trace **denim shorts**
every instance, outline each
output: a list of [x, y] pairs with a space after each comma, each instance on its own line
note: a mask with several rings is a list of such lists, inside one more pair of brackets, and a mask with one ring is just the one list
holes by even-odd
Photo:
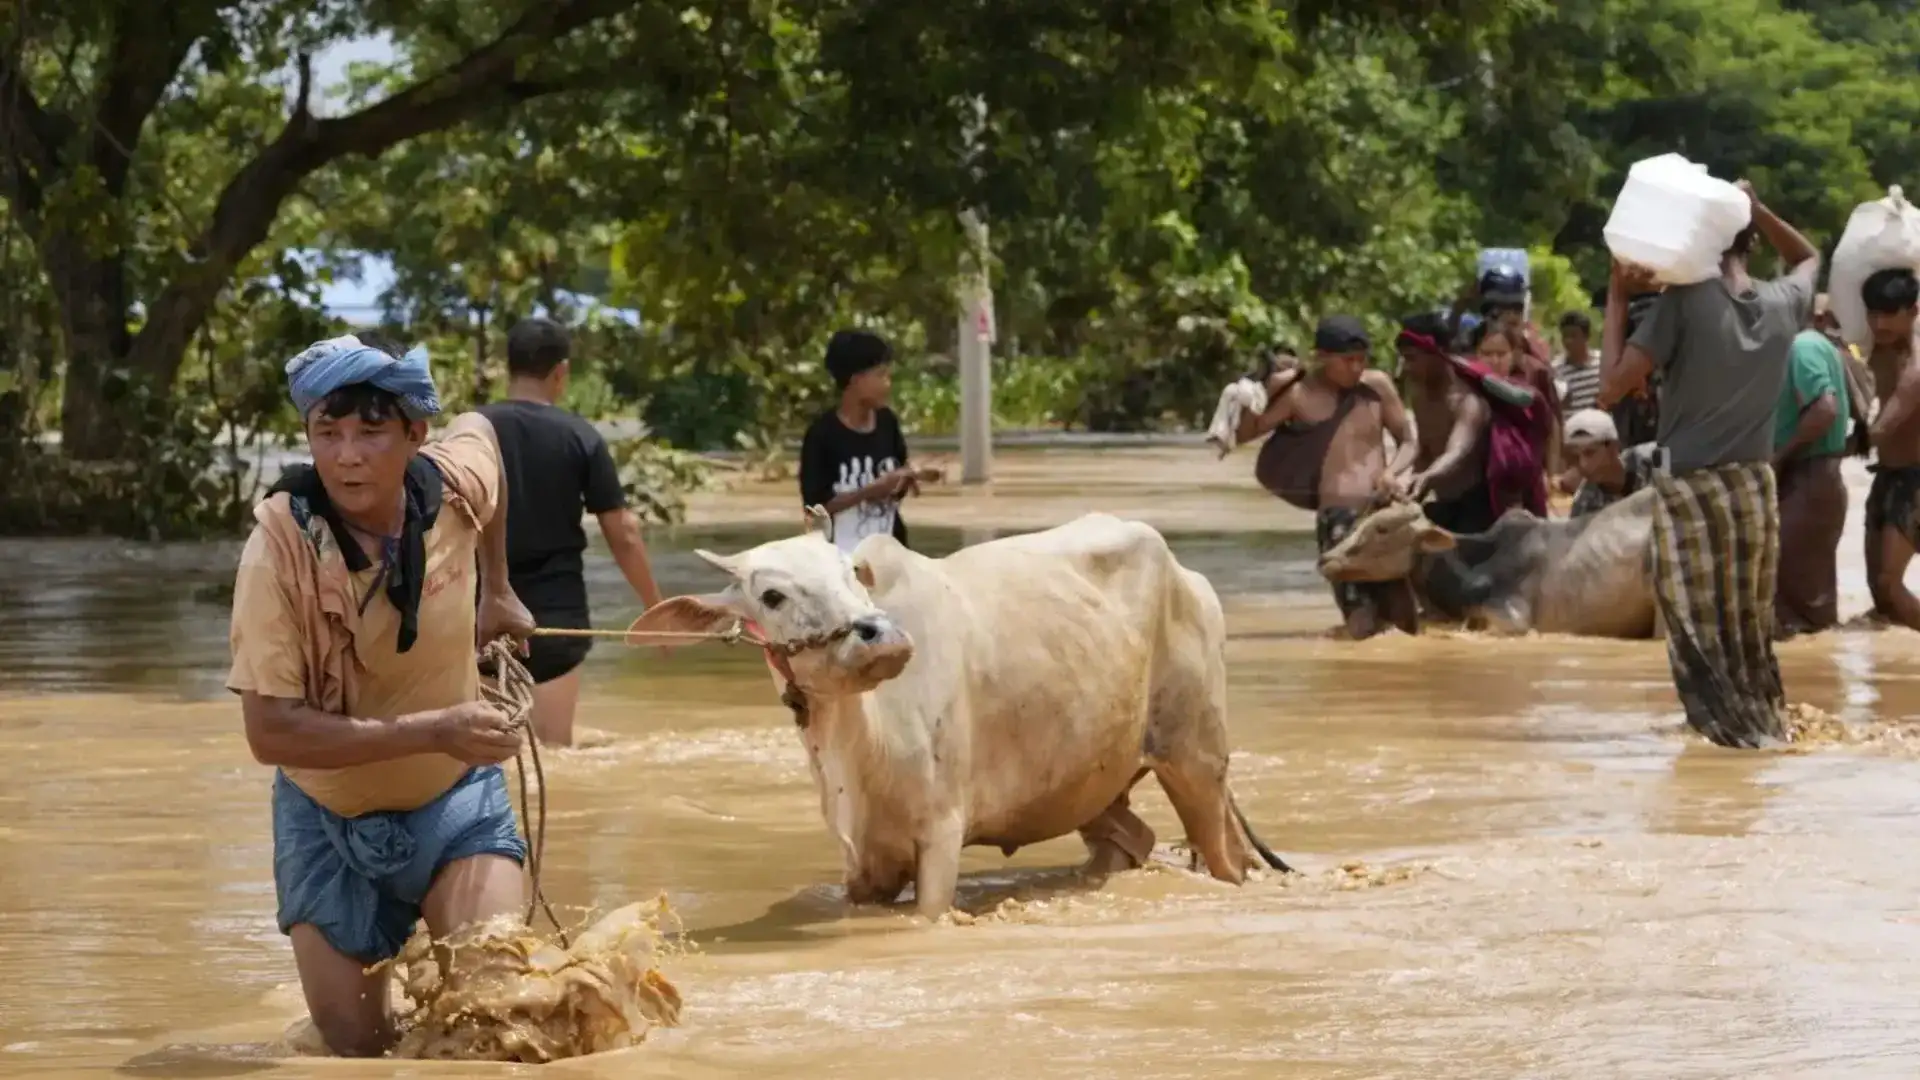
[[477, 855], [500, 855], [524, 864], [527, 850], [518, 830], [503, 772], [498, 765], [469, 769], [447, 793], [415, 811], [371, 813], [347, 819], [320, 806], [282, 773], [276, 773], [273, 792], [274, 872], [278, 906], [277, 921], [282, 934], [301, 923], [312, 924], [335, 950], [368, 965], [398, 956], [421, 916], [421, 904], [442, 866]]

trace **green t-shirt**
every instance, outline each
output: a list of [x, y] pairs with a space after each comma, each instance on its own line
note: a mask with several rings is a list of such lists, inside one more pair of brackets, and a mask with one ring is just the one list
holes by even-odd
[[1790, 351], [1788, 376], [1776, 413], [1774, 446], [1778, 449], [1791, 439], [1804, 409], [1825, 394], [1833, 394], [1838, 417], [1823, 435], [1800, 453], [1807, 457], [1840, 455], [1845, 452], [1850, 404], [1842, 357], [1829, 340], [1815, 330], [1801, 331], [1793, 340]]

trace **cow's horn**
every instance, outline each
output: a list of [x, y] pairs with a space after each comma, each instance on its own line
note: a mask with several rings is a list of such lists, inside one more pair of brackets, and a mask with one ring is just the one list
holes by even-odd
[[810, 533], [817, 531], [821, 532], [824, 539], [831, 543], [833, 539], [833, 519], [821, 505], [810, 505], [806, 508], [805, 532]]

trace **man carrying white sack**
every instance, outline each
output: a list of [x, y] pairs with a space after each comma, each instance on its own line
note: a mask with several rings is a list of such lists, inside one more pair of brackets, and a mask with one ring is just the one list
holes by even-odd
[[1865, 505], [1865, 558], [1875, 613], [1911, 628], [1920, 630], [1920, 604], [1905, 584], [1906, 573], [1920, 541], [1920, 365], [1916, 365], [1916, 321], [1920, 316], [1920, 281], [1911, 269], [1897, 268], [1878, 271], [1867, 278], [1861, 290], [1872, 338], [1871, 369], [1883, 401], [1871, 427], [1871, 443], [1876, 453], [1874, 479]]
[[[1719, 276], [1665, 290], [1630, 339], [1626, 339], [1627, 304], [1647, 276], [1643, 269], [1615, 261], [1609, 288], [1602, 343], [1602, 401], [1611, 403], [1642, 387], [1658, 370], [1661, 380], [1658, 441], [1661, 465], [1653, 484], [1658, 495], [1651, 554], [1655, 590], [1664, 619], [1675, 686], [1690, 724], [1717, 745], [1753, 747], [1781, 737], [1783, 694], [1772, 644], [1780, 521], [1773, 468], [1775, 417], [1794, 337], [1810, 317], [1819, 268], [1818, 252], [1800, 233], [1769, 210], [1742, 181], [1751, 205], [1751, 223], [1722, 255]], [[1772, 282], [1756, 282], [1748, 274], [1748, 259], [1755, 234], [1763, 234], [1789, 272]]]

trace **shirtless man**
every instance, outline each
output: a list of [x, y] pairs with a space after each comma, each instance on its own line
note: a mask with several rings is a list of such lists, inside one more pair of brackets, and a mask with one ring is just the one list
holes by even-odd
[[1874, 341], [1868, 363], [1882, 406], [1871, 426], [1871, 443], [1877, 452], [1873, 483], [1866, 502], [1865, 555], [1875, 613], [1914, 629], [1920, 629], [1920, 605], [1903, 580], [1920, 539], [1920, 365], [1916, 365], [1915, 326], [1920, 307], [1920, 280], [1909, 270], [1887, 270], [1871, 275], [1861, 288]]
[[[1349, 316], [1328, 316], [1316, 327], [1314, 359], [1307, 373], [1281, 370], [1268, 377], [1269, 403], [1264, 413], [1242, 417], [1237, 436], [1240, 444], [1270, 433], [1256, 468], [1264, 485], [1286, 500], [1315, 510], [1318, 550], [1326, 552], [1348, 534], [1361, 514], [1383, 493], [1402, 493], [1418, 449], [1407, 412], [1389, 375], [1369, 367], [1370, 338], [1358, 320]], [[1410, 634], [1418, 631], [1418, 611], [1410, 582], [1337, 584], [1332, 587], [1348, 633], [1356, 641], [1380, 633], [1390, 625]], [[1384, 433], [1393, 435], [1397, 448], [1391, 463], [1387, 458]]]
[[1476, 534], [1490, 530], [1495, 520], [1485, 478], [1487, 442], [1491, 411], [1486, 399], [1459, 377], [1444, 353], [1444, 344], [1449, 338], [1443, 314], [1425, 313], [1404, 318], [1396, 346], [1413, 384], [1412, 406], [1418, 441], [1415, 484], [1434, 494], [1425, 511], [1427, 519], [1453, 533]]

